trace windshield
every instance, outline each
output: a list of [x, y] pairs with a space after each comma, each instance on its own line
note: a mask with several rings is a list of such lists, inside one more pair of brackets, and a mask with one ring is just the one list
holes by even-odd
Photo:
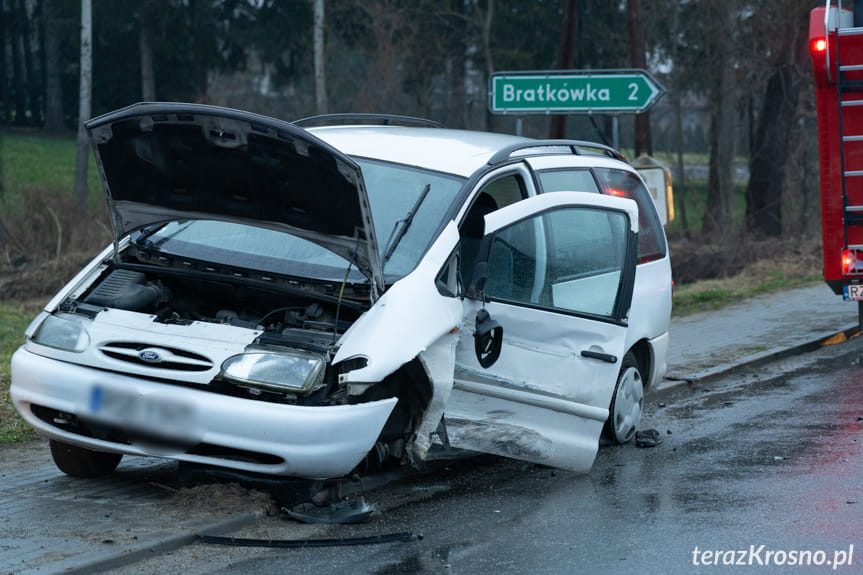
[[[240, 224], [207, 220], [168, 223], [146, 237], [156, 249], [172, 255], [213, 262], [222, 262], [234, 266], [267, 272], [337, 281], [342, 280], [349, 262], [334, 253], [310, 241], [278, 231]], [[358, 159], [366, 186], [381, 257], [396, 224], [406, 218], [427, 185], [430, 189], [383, 269], [388, 281], [392, 281], [412, 271], [432, 240], [464, 182], [461, 178], [400, 165], [368, 160]], [[362, 275], [354, 269], [350, 277], [351, 281], [361, 281]]]

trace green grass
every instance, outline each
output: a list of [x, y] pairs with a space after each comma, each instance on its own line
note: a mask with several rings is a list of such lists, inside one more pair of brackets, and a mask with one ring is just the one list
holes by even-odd
[[[0, 153], [2, 153], [2, 185], [0, 189], [3, 193], [1, 199], [7, 210], [14, 210], [21, 196], [31, 190], [38, 189], [45, 192], [62, 194], [72, 196], [74, 192], [76, 145], [75, 139], [70, 137], [48, 137], [28, 132], [5, 133], [0, 139]], [[88, 147], [89, 162], [88, 167], [88, 204], [95, 207], [104, 203], [104, 196], [93, 156]]]
[[10, 376], [10, 360], [13, 353], [25, 340], [24, 332], [26, 328], [39, 311], [45, 302], [41, 301], [20, 302], [0, 301], [0, 444], [20, 443], [37, 437], [32, 428], [22, 420], [12, 406], [9, 394]]
[[819, 272], [800, 277], [787, 277], [779, 271], [773, 271], [768, 274], [768, 278], [760, 278], [746, 273], [730, 278], [715, 280], [705, 280], [674, 288], [672, 316], [679, 317], [703, 311], [716, 310], [733, 303], [759, 295], [818, 283], [824, 281]]

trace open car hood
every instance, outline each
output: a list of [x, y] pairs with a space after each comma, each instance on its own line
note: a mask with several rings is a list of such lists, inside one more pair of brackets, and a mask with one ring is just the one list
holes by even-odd
[[236, 222], [288, 232], [323, 246], [353, 263], [373, 283], [373, 291], [383, 291], [383, 275], [368, 198], [359, 166], [352, 159], [302, 129], [283, 121], [237, 110], [196, 104], [162, 103], [139, 103], [93, 119], [85, 124], [96, 159], [109, 207], [116, 241], [138, 228], [174, 220], [207, 219]]

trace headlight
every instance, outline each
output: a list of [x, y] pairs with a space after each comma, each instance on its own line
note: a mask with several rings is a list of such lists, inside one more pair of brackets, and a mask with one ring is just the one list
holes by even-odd
[[32, 339], [35, 343], [67, 351], [80, 352], [84, 351], [89, 344], [89, 336], [85, 328], [85, 319], [75, 315], [48, 315], [38, 328]]
[[296, 393], [302, 395], [309, 393], [323, 381], [325, 362], [322, 356], [298, 350], [291, 350], [286, 352], [264, 351], [253, 351], [230, 357], [222, 365], [222, 377], [242, 385], [246, 385], [275, 391]]

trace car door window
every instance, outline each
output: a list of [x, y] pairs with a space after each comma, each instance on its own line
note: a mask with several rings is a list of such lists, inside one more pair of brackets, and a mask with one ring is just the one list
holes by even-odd
[[468, 211], [460, 229], [463, 277], [463, 285], [469, 286], [471, 281], [479, 245], [484, 233], [484, 216], [491, 212], [526, 198], [525, 187], [521, 176], [517, 174], [510, 174], [495, 179], [483, 186], [481, 190], [476, 196], [471, 207]]
[[667, 249], [661, 221], [655, 208], [654, 201], [648, 190], [637, 175], [631, 172], [619, 169], [598, 167], [591, 169], [560, 169], [538, 171], [538, 178], [543, 192], [570, 191], [582, 191], [606, 194], [635, 200], [639, 207], [639, 243], [638, 262], [644, 263], [665, 257]]
[[562, 311], [614, 319], [626, 257], [629, 224], [627, 216], [620, 212], [587, 208], [565, 208], [551, 211], [520, 221], [497, 232], [491, 240], [484, 294], [493, 299], [552, 308]]

